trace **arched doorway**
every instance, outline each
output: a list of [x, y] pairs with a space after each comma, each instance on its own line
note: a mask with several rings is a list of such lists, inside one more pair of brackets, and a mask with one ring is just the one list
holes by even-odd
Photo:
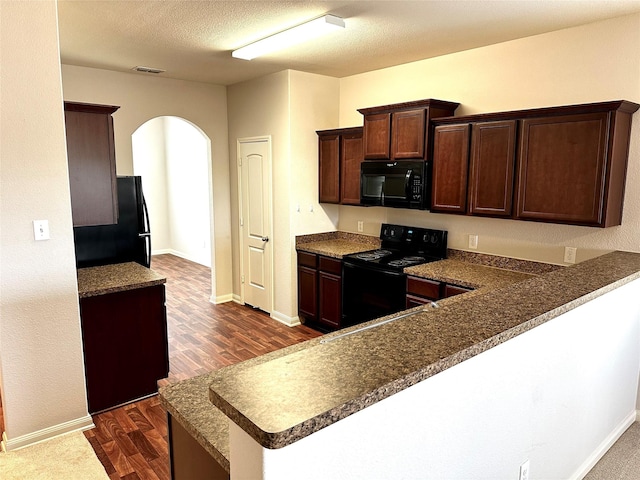
[[206, 266], [212, 267], [212, 223], [211, 155], [210, 140], [198, 127], [180, 117], [162, 116], [147, 121], [132, 134], [133, 168], [134, 174], [142, 177], [143, 189], [149, 210], [153, 254], [170, 253]]

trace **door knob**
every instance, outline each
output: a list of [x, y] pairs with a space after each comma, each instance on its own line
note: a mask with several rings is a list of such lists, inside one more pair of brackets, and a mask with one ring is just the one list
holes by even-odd
[[269, 240], [269, 238], [265, 236], [260, 239], [264, 242], [268, 242]]

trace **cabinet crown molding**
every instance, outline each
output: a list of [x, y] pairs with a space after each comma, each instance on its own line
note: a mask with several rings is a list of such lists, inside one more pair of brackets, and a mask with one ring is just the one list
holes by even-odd
[[64, 101], [64, 111], [71, 111], [87, 113], [107, 114], [111, 114], [117, 111], [121, 106], [104, 105], [85, 103], [74, 102]]
[[632, 114], [640, 108], [640, 105], [626, 100], [611, 101], [594, 103], [547, 107], [529, 109], [508, 111], [487, 113], [474, 114], [463, 116], [457, 116], [441, 117], [433, 119], [432, 122], [435, 126], [442, 125], [472, 122], [482, 122], [529, 118], [567, 115], [579, 113], [593, 113], [615, 111]]
[[433, 99], [425, 99], [420, 100], [381, 106], [370, 107], [358, 109], [358, 112], [364, 115], [395, 112], [420, 108], [433, 107], [445, 108], [455, 110], [460, 105], [459, 103]]

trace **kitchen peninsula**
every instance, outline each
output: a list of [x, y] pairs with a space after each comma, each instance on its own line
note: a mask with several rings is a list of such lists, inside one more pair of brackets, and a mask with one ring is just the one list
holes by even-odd
[[441, 308], [415, 307], [409, 316], [385, 323], [378, 319], [161, 389], [161, 399], [171, 419], [194, 438], [234, 478], [516, 478], [519, 465], [529, 458], [535, 478], [579, 478], [635, 418], [640, 366], [640, 308], [635, 300], [640, 290], [640, 254], [613, 252], [568, 268], [563, 268], [437, 302]]

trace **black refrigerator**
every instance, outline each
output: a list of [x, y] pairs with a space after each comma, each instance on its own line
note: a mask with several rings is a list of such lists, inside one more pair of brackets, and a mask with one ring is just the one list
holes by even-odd
[[141, 176], [117, 176], [118, 205], [119, 215], [117, 224], [81, 227], [74, 227], [74, 235], [76, 259], [76, 264], [78, 268], [129, 262], [135, 262], [150, 268], [151, 254], [151, 240], [147, 207], [144, 199], [141, 180]]

